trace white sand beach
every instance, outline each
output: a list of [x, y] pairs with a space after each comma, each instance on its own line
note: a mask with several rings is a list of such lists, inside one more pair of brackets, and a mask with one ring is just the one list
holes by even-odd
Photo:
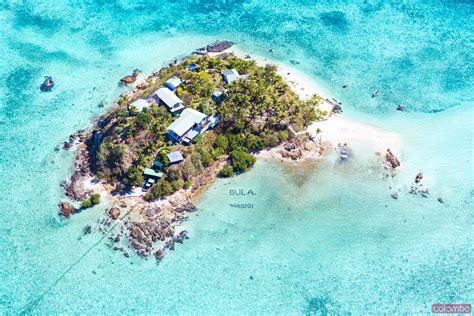
[[[386, 131], [379, 127], [349, 119], [344, 117], [344, 114], [331, 115], [327, 120], [315, 122], [309, 126], [307, 131], [313, 136], [317, 135], [318, 140], [324, 143], [329, 143], [333, 146], [346, 143], [350, 146], [355, 143], [362, 144], [370, 147], [376, 152], [384, 152], [389, 148], [398, 157], [401, 153], [401, 139], [397, 134]], [[331, 93], [321, 86], [317, 81], [301, 71], [287, 64], [264, 57], [255, 55], [250, 55], [242, 51], [239, 47], [235, 45], [223, 52], [228, 53], [233, 53], [242, 58], [249, 56], [256, 61], [258, 65], [273, 64], [277, 66], [278, 71], [292, 88], [302, 99], [306, 99], [315, 94], [317, 94], [326, 99], [332, 99]], [[326, 102], [321, 106], [321, 110], [327, 110], [329, 113], [333, 106]], [[274, 149], [270, 152], [262, 151], [260, 156], [273, 156]], [[213, 55], [223, 53], [213, 53]], [[317, 155], [310, 155], [311, 157]], [[320, 132], [316, 133], [319, 129]]]

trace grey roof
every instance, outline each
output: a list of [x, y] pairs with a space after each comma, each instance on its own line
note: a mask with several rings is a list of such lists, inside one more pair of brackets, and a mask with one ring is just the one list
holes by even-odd
[[196, 124], [200, 124], [208, 116], [205, 114], [200, 112], [193, 109], [187, 108], [184, 109], [179, 118], [174, 121], [168, 128], [168, 130], [173, 131], [177, 136], [181, 137], [192, 128]]
[[156, 91], [156, 94], [161, 101], [162, 101], [171, 109], [177, 105], [182, 105], [183, 101], [178, 98], [171, 90], [165, 87], [162, 87]]
[[176, 152], [172, 152], [168, 154], [167, 153], [168, 160], [169, 158], [170, 163], [178, 162], [184, 160], [184, 159], [180, 151], [174, 151]]
[[185, 137], [191, 140], [195, 138], [198, 134], [199, 136], [199, 132], [195, 130], [191, 130], [187, 133], [186, 133]]
[[142, 99], [137, 99], [137, 100], [131, 103], [130, 106], [133, 106], [137, 108], [139, 110], [137, 111], [141, 111], [145, 108], [149, 106], [149, 104], [146, 100]]
[[190, 108], [185, 108], [181, 114], [181, 117], [187, 117], [187, 116], [191, 117], [196, 124], [198, 124], [204, 119], [208, 116], [207, 115], [196, 110]]
[[180, 137], [181, 137], [196, 124], [191, 116], [181, 116], [171, 124], [167, 129], [172, 131]]
[[222, 72], [225, 81], [230, 84], [230, 83], [239, 79], [239, 74], [236, 69], [227, 69]]

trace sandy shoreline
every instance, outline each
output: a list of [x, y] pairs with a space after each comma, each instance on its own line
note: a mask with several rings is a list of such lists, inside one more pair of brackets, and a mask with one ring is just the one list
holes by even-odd
[[[345, 118], [343, 114], [331, 115], [327, 120], [314, 122], [309, 126], [307, 130], [311, 136], [319, 142], [329, 144], [333, 147], [346, 143], [350, 146], [355, 143], [365, 145], [371, 148], [376, 152], [384, 153], [389, 148], [398, 157], [401, 153], [401, 140], [399, 135], [386, 131], [379, 127], [367, 123]], [[263, 66], [267, 64], [272, 64], [277, 66], [277, 71], [291, 87], [294, 92], [298, 94], [301, 99], [305, 100], [315, 94], [317, 94], [325, 99], [332, 99], [333, 96], [314, 79], [303, 72], [287, 64], [264, 57], [256, 55], [250, 55], [243, 51], [235, 45], [221, 53], [211, 53], [211, 55], [216, 55], [224, 53], [232, 53], [239, 57], [244, 58], [249, 57], [256, 61], [258, 65]], [[275, 152], [282, 149], [280, 147], [260, 152], [258, 155], [268, 157], [275, 157]], [[321, 110], [326, 110], [330, 112], [332, 108], [327, 102], [321, 106]], [[318, 157], [317, 153], [309, 153], [302, 158], [309, 158]]]

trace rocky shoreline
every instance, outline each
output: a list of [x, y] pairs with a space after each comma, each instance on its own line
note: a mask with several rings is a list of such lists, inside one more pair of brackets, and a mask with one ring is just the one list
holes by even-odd
[[[94, 144], [94, 132], [91, 131], [76, 144], [77, 148], [75, 170], [69, 182], [61, 184], [65, 190], [65, 194], [73, 201], [80, 201], [86, 198], [91, 193], [98, 193], [113, 205], [104, 212], [95, 225], [87, 225], [84, 229], [84, 235], [94, 232], [113, 235], [110, 239], [109, 247], [113, 250], [122, 252], [127, 258], [132, 250], [139, 255], [145, 257], [154, 253], [160, 261], [165, 255], [166, 251], [174, 250], [176, 243], [180, 243], [189, 238], [185, 230], [178, 231], [179, 225], [188, 218], [187, 214], [197, 211], [194, 201], [217, 177], [219, 171], [227, 162], [225, 157], [217, 161], [194, 178], [192, 186], [185, 190], [183, 189], [166, 198], [150, 202], [145, 201], [142, 194], [134, 195], [127, 192], [115, 192], [111, 190], [112, 186], [103, 181], [97, 181], [90, 169], [90, 149]], [[80, 210], [68, 202], [62, 201], [59, 205], [59, 211], [62, 216], [69, 217]]]

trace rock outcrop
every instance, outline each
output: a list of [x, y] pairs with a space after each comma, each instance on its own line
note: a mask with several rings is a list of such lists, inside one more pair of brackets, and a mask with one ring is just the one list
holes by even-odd
[[120, 84], [131, 84], [135, 82], [139, 74], [139, 72], [138, 71], [134, 71], [132, 74], [124, 77], [120, 80]]
[[77, 201], [85, 200], [88, 196], [90, 192], [88, 191], [90, 190], [85, 189], [83, 183], [83, 176], [80, 171], [77, 170], [71, 178], [71, 182], [67, 185], [66, 191], [66, 195], [72, 198]]
[[415, 178], [415, 183], [418, 183], [416, 184], [420, 183], [423, 178], [423, 172], [422, 174], [421, 172], [417, 174]]
[[179, 213], [188, 212], [194, 212], [198, 209], [197, 208], [192, 202], [189, 201], [175, 208], [175, 211]]
[[401, 164], [398, 158], [392, 153], [390, 149], [387, 149], [387, 151], [385, 155], [385, 161], [388, 166], [393, 169], [395, 169], [401, 165]]
[[225, 40], [221, 41], [217, 41], [213, 43], [206, 46], [207, 53], [208, 52], [221, 52], [233, 46], [234, 44], [233, 42]]
[[59, 204], [59, 213], [63, 216], [67, 218], [76, 213], [77, 212], [77, 208], [73, 207], [70, 203], [64, 201]]
[[143, 256], [147, 256], [151, 254], [151, 248], [153, 247], [153, 243], [159, 241], [164, 241], [168, 237], [173, 236], [174, 230], [169, 221], [165, 220], [153, 220], [155, 221], [136, 223], [132, 224], [131, 233], [129, 239], [130, 243], [135, 250], [138, 254]]
[[298, 140], [294, 140], [294, 141], [287, 144], [282, 149], [278, 151], [278, 154], [284, 159], [299, 160], [304, 158], [311, 154], [315, 154], [320, 155], [321, 153], [321, 148], [319, 143], [315, 141], [306, 141], [306, 142]]
[[108, 213], [110, 218], [114, 220], [116, 220], [120, 217], [120, 213], [121, 213], [119, 208], [115, 207], [114, 207], [110, 209]]

